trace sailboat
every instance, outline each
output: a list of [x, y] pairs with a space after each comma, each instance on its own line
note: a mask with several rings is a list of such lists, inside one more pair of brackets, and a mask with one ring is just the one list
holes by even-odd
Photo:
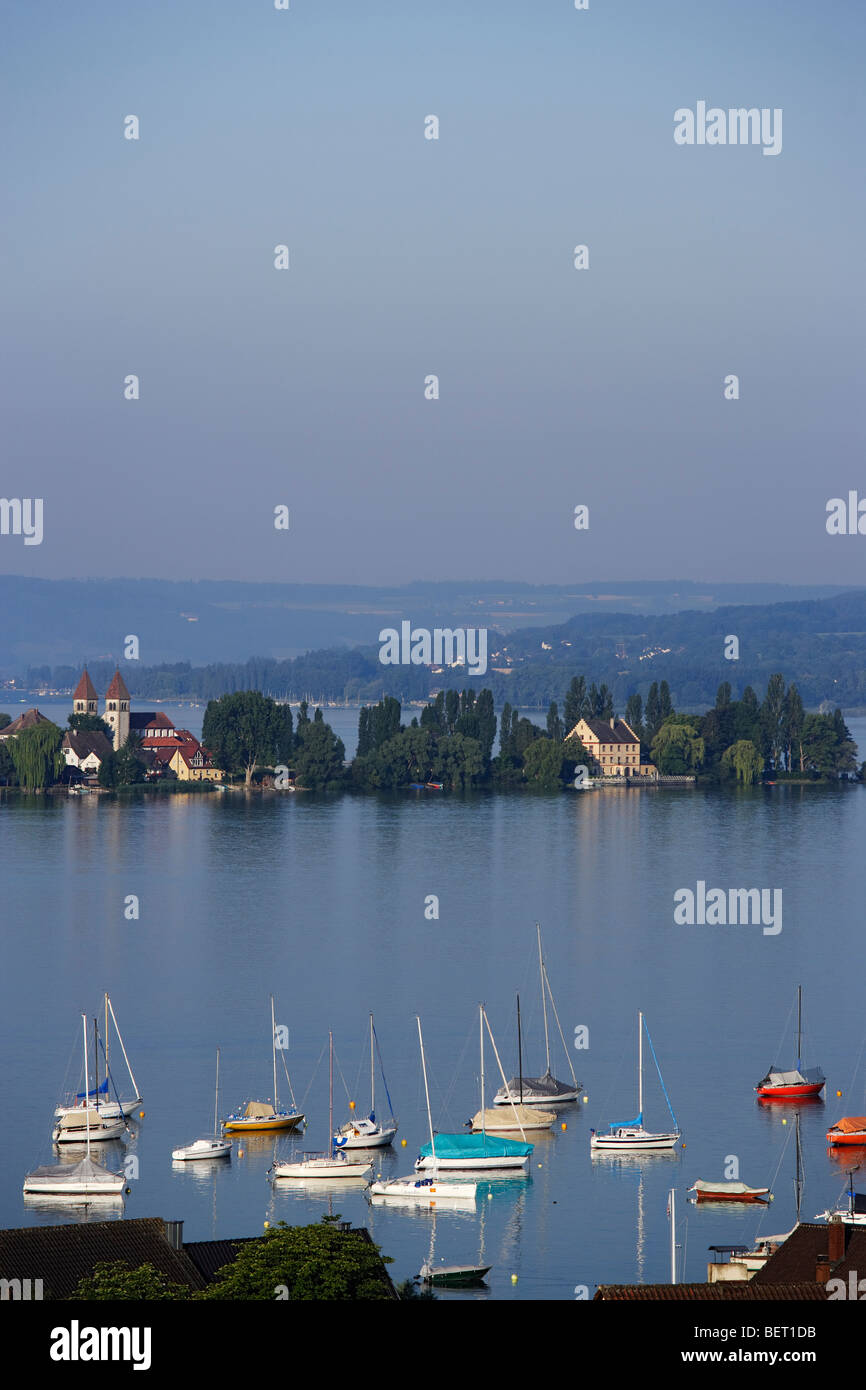
[[[86, 1156], [76, 1165], [61, 1164], [39, 1167], [25, 1177], [23, 1191], [25, 1195], [57, 1195], [65, 1197], [118, 1198], [124, 1191], [126, 1180], [124, 1175], [106, 1169], [90, 1157], [91, 1139], [89, 1122], [90, 1108], [86, 1107], [83, 1112], [85, 1119], [85, 1140], [87, 1148]], [[87, 1017], [82, 1013], [84, 1049], [85, 1094], [89, 1094], [89, 1082], [87, 1052]]]
[[835, 1208], [826, 1210], [816, 1216], [816, 1220], [826, 1220], [838, 1219], [844, 1224], [866, 1227], [866, 1194], [854, 1192], [853, 1177], [855, 1172], [860, 1170], [858, 1165], [847, 1171], [849, 1181], [846, 1206], [841, 1206], [838, 1201]]
[[[436, 1211], [434, 1206], [432, 1213], [430, 1246], [428, 1256], [416, 1277], [416, 1281], [429, 1286], [451, 1288], [473, 1287], [483, 1285], [485, 1277], [492, 1268], [492, 1264], [478, 1263], [446, 1264], [442, 1261], [435, 1263]], [[482, 1252], [480, 1257], [483, 1261], [483, 1226], [485, 1211], [482, 1207], [481, 1220], [481, 1238]]]
[[220, 1051], [217, 1047], [216, 1059], [215, 1103], [214, 1112], [214, 1130], [211, 1136], [197, 1139], [190, 1144], [176, 1149], [172, 1151], [172, 1159], [176, 1161], [185, 1161], [226, 1157], [231, 1155], [232, 1141], [224, 1138], [220, 1133], [218, 1117], [219, 1065]]
[[[86, 1104], [83, 1109], [74, 1108], [62, 1114], [52, 1132], [52, 1142], [57, 1145], [105, 1142], [118, 1139], [126, 1132], [127, 1126], [119, 1107], [115, 1107], [114, 1117], [106, 1116], [105, 1110], [97, 1104]], [[98, 1061], [98, 1040], [97, 1021], [93, 1019], [94, 1038], [94, 1057], [97, 1068], [95, 1091], [99, 1094]], [[86, 1078], [85, 1093], [89, 1095], [89, 1084]], [[85, 1073], [87, 1073], [87, 1059], [85, 1055]]]
[[[465, 1182], [450, 1181], [444, 1182], [437, 1177], [419, 1178], [411, 1176], [388, 1180], [378, 1180], [370, 1185], [370, 1198], [385, 1197], [411, 1202], [429, 1202], [432, 1207], [444, 1199], [474, 1206], [477, 1193], [477, 1183], [473, 1181]], [[429, 1090], [420, 1020], [417, 1018], [430, 1142], [431, 1152], [435, 1155], [436, 1151], [429, 1095]]]
[[[525, 1142], [525, 1135], [521, 1129], [523, 1143], [485, 1133], [439, 1133], [434, 1136], [431, 1129], [431, 1144], [422, 1146], [414, 1166], [416, 1170], [439, 1171], [523, 1170], [527, 1168], [533, 1144]], [[495, 1043], [483, 1005], [479, 1005], [481, 1022], [486, 1023], [504, 1085], [505, 1080]], [[423, 1053], [420, 1019], [418, 1019], [419, 1036]], [[483, 1089], [483, 1034], [482, 1030], [482, 1085]], [[426, 1063], [424, 1067], [426, 1087]]]
[[801, 1069], [802, 1020], [802, 987], [798, 985], [797, 996], [798, 1022], [797, 1027], [797, 1065], [795, 1070], [784, 1072], [773, 1069], [754, 1087], [760, 1099], [782, 1100], [801, 1100], [819, 1096], [824, 1087], [826, 1079], [819, 1067], [808, 1070]]
[[383, 1124], [375, 1119], [375, 1085], [374, 1044], [378, 1046], [375, 1032], [373, 1014], [370, 1013], [370, 1074], [371, 1094], [370, 1111], [367, 1117], [349, 1120], [333, 1137], [335, 1147], [339, 1149], [364, 1149], [384, 1147], [390, 1145], [398, 1129], [398, 1122], [394, 1116], [383, 1070], [383, 1079], [391, 1117], [391, 1124]]
[[481, 1019], [481, 1108], [473, 1117], [471, 1123], [473, 1131], [489, 1131], [501, 1134], [520, 1132], [524, 1139], [526, 1129], [543, 1131], [551, 1128], [556, 1119], [556, 1113], [524, 1104], [523, 1095], [522, 1052], [519, 994], [517, 1000], [517, 1017], [519, 1072], [519, 1087], [512, 1093], [507, 1082], [505, 1086], [511, 1097], [510, 1110], [484, 1107], [484, 1062], [483, 1023]]
[[[665, 1088], [642, 1012], [638, 1015], [638, 1075], [639, 1111], [636, 1119], [625, 1122], [613, 1122], [607, 1133], [601, 1134], [591, 1130], [590, 1150], [644, 1151], [673, 1149], [680, 1139], [680, 1132]], [[674, 1126], [674, 1130], [666, 1132], [650, 1132], [643, 1127], [643, 1036], [645, 1028]]]
[[273, 1164], [269, 1171], [277, 1178], [317, 1180], [324, 1179], [364, 1179], [372, 1170], [372, 1162], [348, 1159], [344, 1153], [335, 1147], [333, 1124], [333, 1034], [329, 1030], [329, 1119], [328, 1132], [330, 1140], [330, 1152], [305, 1152], [302, 1159]]
[[297, 1110], [293, 1099], [292, 1110], [280, 1109], [278, 1099], [276, 1056], [276, 1032], [274, 1014], [274, 996], [270, 995], [274, 1098], [272, 1102], [249, 1101], [244, 1109], [228, 1116], [222, 1125], [226, 1132], [251, 1132], [294, 1129], [305, 1120], [305, 1116]]
[[[142, 1103], [141, 1098], [123, 1041], [109, 995], [105, 991], [104, 996], [105, 1020], [103, 1049], [106, 1066], [106, 1077], [100, 1085], [97, 1075], [94, 1087], [81, 1093], [77, 1093], [55, 1109], [55, 1117], [59, 1119], [83, 1110], [91, 1101], [104, 1119], [128, 1118]], [[109, 1100], [109, 1084], [113, 1085], [113, 1079], [109, 1066], [109, 1015], [112, 1020], [133, 1090], [133, 1098], [122, 1101], [115, 1091], [115, 1100]]]
[[[575, 1075], [559, 1022], [558, 1015], [543, 956], [540, 925], [536, 924], [545, 1039], [546, 1067], [544, 1076], [513, 1078], [497, 1092], [494, 1098], [494, 1105], [510, 1105], [509, 1091], [513, 1094], [519, 1087], [522, 1091], [522, 1104], [548, 1107], [576, 1101], [582, 1088]], [[549, 996], [571, 1075], [571, 1084], [556, 1079], [551, 1072], [547, 1002]]]

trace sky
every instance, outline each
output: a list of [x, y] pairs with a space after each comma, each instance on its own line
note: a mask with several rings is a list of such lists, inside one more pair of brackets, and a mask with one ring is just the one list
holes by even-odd
[[[827, 535], [827, 501], [866, 487], [862, 461], [865, 12], [862, 0], [728, 0], [728, 4], [595, 0], [582, 12], [570, 0], [294, 1], [282, 12], [269, 0], [150, 0], [145, 6], [86, 0], [74, 6], [6, 0], [0, 78], [7, 210], [0, 238], [4, 295], [0, 389], [5, 434], [0, 497], [43, 499], [42, 543], [0, 534], [0, 572], [52, 578], [124, 576], [376, 584], [454, 578], [570, 583], [597, 576], [858, 584], [866, 573], [866, 535]], [[706, 106], [782, 109], [782, 147], [675, 144], [675, 111]], [[139, 400], [123, 398], [127, 376], [139, 377]], [[588, 269], [574, 269], [575, 246], [588, 246]], [[275, 269], [276, 246], [289, 247], [289, 269]], [[724, 398], [728, 375], [739, 377], [739, 399]], [[139, 139], [124, 138], [127, 116], [138, 116]], [[424, 398], [428, 376], [438, 376], [439, 399]], [[424, 138], [429, 115], [439, 118], [439, 139]], [[574, 528], [577, 505], [588, 507], [588, 528]], [[288, 507], [288, 530], [273, 525], [278, 506]]]

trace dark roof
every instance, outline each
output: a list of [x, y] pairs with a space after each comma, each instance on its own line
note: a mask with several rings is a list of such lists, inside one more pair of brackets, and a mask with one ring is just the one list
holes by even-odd
[[130, 730], [143, 730], [152, 724], [158, 722], [162, 726], [166, 726], [173, 727], [172, 721], [168, 720], [167, 716], [154, 714], [153, 712], [131, 712], [129, 718], [129, 724]]
[[[800, 1223], [787, 1239], [755, 1274], [751, 1282], [763, 1285], [777, 1284], [790, 1280], [814, 1279], [819, 1256], [828, 1256], [830, 1231], [828, 1224]], [[845, 1252], [842, 1259], [830, 1266], [831, 1277], [846, 1277], [850, 1269], [866, 1270], [866, 1229], [842, 1224]]]
[[184, 1243], [184, 1251], [192, 1261], [205, 1281], [211, 1283], [220, 1269], [233, 1262], [241, 1246], [254, 1238], [239, 1238], [232, 1240], [218, 1240]]
[[755, 1285], [756, 1276], [752, 1280], [722, 1281], [711, 1283], [686, 1284], [600, 1285], [593, 1299], [600, 1301], [752, 1301], [756, 1300], [827, 1301], [826, 1286], [811, 1282], [765, 1285]]
[[592, 718], [583, 720], [601, 743], [640, 744], [637, 736], [623, 720], [617, 718], [613, 728], [608, 720]]
[[93, 752], [102, 760], [113, 751], [112, 743], [105, 734], [100, 731], [90, 731], [68, 730], [64, 736], [63, 747], [70, 747], [79, 759], [83, 759]]
[[45, 723], [52, 722], [36, 708], [27, 710], [6, 726], [0, 732], [4, 738], [17, 735], [24, 730]]
[[85, 668], [73, 694], [73, 700], [98, 701], [98, 696], [85, 666]]
[[206, 1281], [184, 1251], [174, 1251], [166, 1236], [166, 1223], [160, 1218], [135, 1219], [53, 1226], [0, 1230], [0, 1278], [43, 1279], [45, 1299], [70, 1299], [80, 1280], [91, 1275], [97, 1262], [123, 1260], [133, 1269], [148, 1262], [173, 1282], [197, 1289], [205, 1287]]

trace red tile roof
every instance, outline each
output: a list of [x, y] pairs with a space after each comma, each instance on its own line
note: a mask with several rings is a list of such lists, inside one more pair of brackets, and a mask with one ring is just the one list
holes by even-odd
[[106, 698], [111, 698], [129, 701], [130, 697], [129, 692], [123, 678], [117, 668], [106, 693]]
[[94, 701], [98, 701], [98, 696], [85, 666], [85, 668], [73, 694], [73, 700]]

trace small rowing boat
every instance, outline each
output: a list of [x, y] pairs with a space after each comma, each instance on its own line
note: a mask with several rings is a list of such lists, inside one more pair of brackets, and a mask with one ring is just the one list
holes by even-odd
[[688, 1191], [695, 1193], [697, 1202], [708, 1201], [726, 1201], [744, 1203], [766, 1202], [772, 1199], [768, 1188], [753, 1188], [742, 1182], [736, 1181], [728, 1181], [704, 1182], [698, 1179]]

